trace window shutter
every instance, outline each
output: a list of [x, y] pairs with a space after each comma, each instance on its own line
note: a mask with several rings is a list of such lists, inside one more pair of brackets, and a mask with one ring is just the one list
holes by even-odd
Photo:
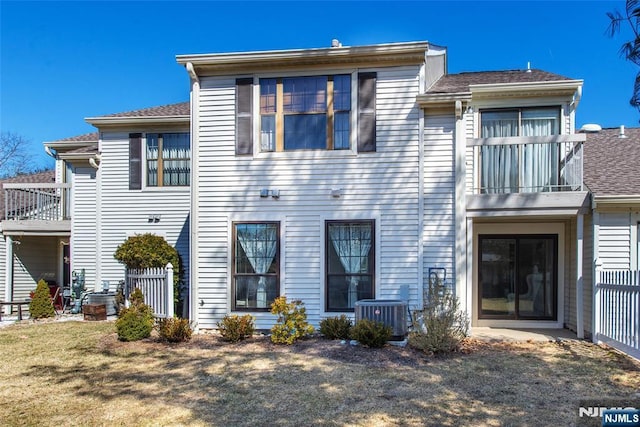
[[376, 152], [376, 112], [375, 108], [376, 102], [376, 73], [358, 73], [358, 152]]
[[139, 133], [133, 133], [129, 135], [129, 190], [140, 190], [142, 186], [142, 161], [141, 157], [142, 151], [142, 135]]
[[252, 103], [252, 90], [253, 78], [236, 79], [236, 155], [251, 155], [253, 151], [253, 146]]

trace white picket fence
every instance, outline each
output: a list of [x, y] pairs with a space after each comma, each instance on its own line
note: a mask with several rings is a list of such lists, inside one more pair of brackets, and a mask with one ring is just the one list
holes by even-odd
[[137, 288], [141, 290], [143, 294], [145, 304], [150, 305], [153, 309], [156, 317], [170, 318], [174, 316], [174, 300], [173, 267], [171, 263], [168, 263], [165, 268], [127, 269], [125, 275], [125, 296], [128, 301], [133, 290]]
[[597, 282], [595, 287], [594, 304], [594, 328], [593, 341], [599, 343], [605, 343], [636, 358], [640, 359], [640, 271], [618, 270], [605, 270], [597, 269], [596, 274]]

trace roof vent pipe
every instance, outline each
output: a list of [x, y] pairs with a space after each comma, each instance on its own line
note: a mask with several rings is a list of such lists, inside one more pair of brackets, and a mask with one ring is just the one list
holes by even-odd
[[334, 48], [342, 47], [342, 43], [337, 39], [332, 39], [331, 43], [331, 47]]
[[618, 137], [621, 138], [627, 138], [627, 135], [625, 135], [625, 129], [624, 125], [621, 125], [619, 129], [619, 133]]

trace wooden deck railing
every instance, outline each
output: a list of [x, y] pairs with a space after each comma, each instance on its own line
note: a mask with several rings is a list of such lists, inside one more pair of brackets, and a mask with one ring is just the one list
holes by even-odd
[[4, 220], [30, 220], [53, 221], [68, 220], [71, 216], [70, 202], [71, 198], [71, 184], [41, 183], [34, 183], [30, 184], [20, 183], [2, 183], [4, 193], [5, 205]]

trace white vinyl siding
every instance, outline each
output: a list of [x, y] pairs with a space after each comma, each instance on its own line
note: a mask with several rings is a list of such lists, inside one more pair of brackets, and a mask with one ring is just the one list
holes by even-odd
[[[566, 231], [565, 243], [567, 242], [565, 249], [565, 258], [569, 267], [565, 271], [565, 298], [564, 302], [565, 312], [564, 321], [567, 327], [575, 331], [576, 329], [576, 291], [577, 269], [577, 249], [576, 245], [577, 231], [577, 220], [574, 218], [569, 221]], [[585, 215], [583, 225], [583, 320], [585, 331], [592, 332], [592, 305], [593, 283], [593, 217], [590, 215]]]
[[[475, 171], [476, 159], [474, 157], [474, 150], [472, 146], [466, 146], [466, 174], [465, 178], [466, 186], [466, 191], [468, 194], [472, 193], [472, 189], [476, 187], [475, 179], [476, 181]], [[463, 116], [465, 127], [465, 135], [466, 139], [471, 139], [475, 138], [475, 124], [474, 120], [476, 116], [471, 113], [465, 113]]]
[[[101, 253], [100, 257], [101, 269], [99, 280], [108, 280], [114, 290], [118, 281], [124, 279], [124, 266], [116, 261], [113, 257], [115, 250], [128, 237], [135, 234], [152, 233], [165, 237], [168, 243], [177, 249], [182, 259], [185, 276], [188, 284], [189, 260], [189, 230], [190, 192], [189, 187], [175, 187], [160, 189], [129, 190], [129, 132], [103, 132], [101, 146], [102, 158], [100, 172], [101, 215], [100, 220]], [[149, 222], [149, 215], [160, 216], [159, 222]]]
[[[7, 299], [5, 295], [5, 291], [6, 285], [5, 287], [6, 271], [6, 241], [3, 235], [0, 239], [0, 301], [4, 301]], [[4, 310], [4, 308], [0, 306], [0, 310]], [[4, 311], [0, 311], [0, 313], [4, 313]], [[0, 226], [0, 232], [1, 230], [1, 224]]]
[[[376, 220], [376, 242], [376, 298], [396, 297], [399, 285], [411, 285], [413, 298], [417, 297], [418, 217], [419, 113], [415, 100], [419, 87], [419, 67], [398, 67], [377, 71], [376, 104], [377, 130], [377, 152], [360, 154], [339, 151], [318, 153], [303, 151], [280, 153], [257, 154], [252, 157], [235, 155], [235, 78], [202, 78], [199, 100], [199, 190], [196, 196], [199, 220], [196, 226], [198, 237], [198, 268], [194, 279], [199, 286], [198, 309], [199, 327], [215, 329], [217, 321], [230, 311], [230, 222], [235, 221], [281, 221], [281, 295], [304, 300], [310, 322], [317, 325], [321, 317], [335, 314], [325, 314], [324, 220]], [[266, 313], [255, 313], [258, 328], [270, 328], [275, 317]], [[260, 197], [260, 189], [280, 190], [279, 199]], [[331, 197], [331, 189], [341, 189], [342, 195], [337, 198]]]
[[96, 169], [89, 167], [75, 167], [73, 172], [72, 193], [72, 213], [71, 224], [72, 228], [71, 239], [71, 270], [80, 272], [81, 268], [85, 270], [85, 284], [88, 289], [92, 289], [96, 281], [96, 187]]
[[445, 115], [431, 116], [427, 115], [425, 119], [424, 185], [424, 263], [423, 267], [424, 287], [428, 286], [429, 267], [446, 268], [446, 284], [453, 287], [455, 283], [455, 185], [454, 152], [455, 120], [453, 115]]
[[58, 246], [59, 238], [54, 236], [25, 236], [21, 238], [15, 236], [14, 241], [14, 267], [13, 300], [23, 300], [29, 297], [29, 292], [35, 290], [37, 283], [40, 278], [47, 280], [57, 281], [58, 261]]
[[637, 245], [637, 242], [631, 242], [632, 231], [631, 228], [638, 225], [631, 222], [630, 213], [600, 213], [599, 241], [598, 250], [599, 248], [598, 261], [604, 269], [630, 269], [632, 265], [631, 252], [631, 245]]

